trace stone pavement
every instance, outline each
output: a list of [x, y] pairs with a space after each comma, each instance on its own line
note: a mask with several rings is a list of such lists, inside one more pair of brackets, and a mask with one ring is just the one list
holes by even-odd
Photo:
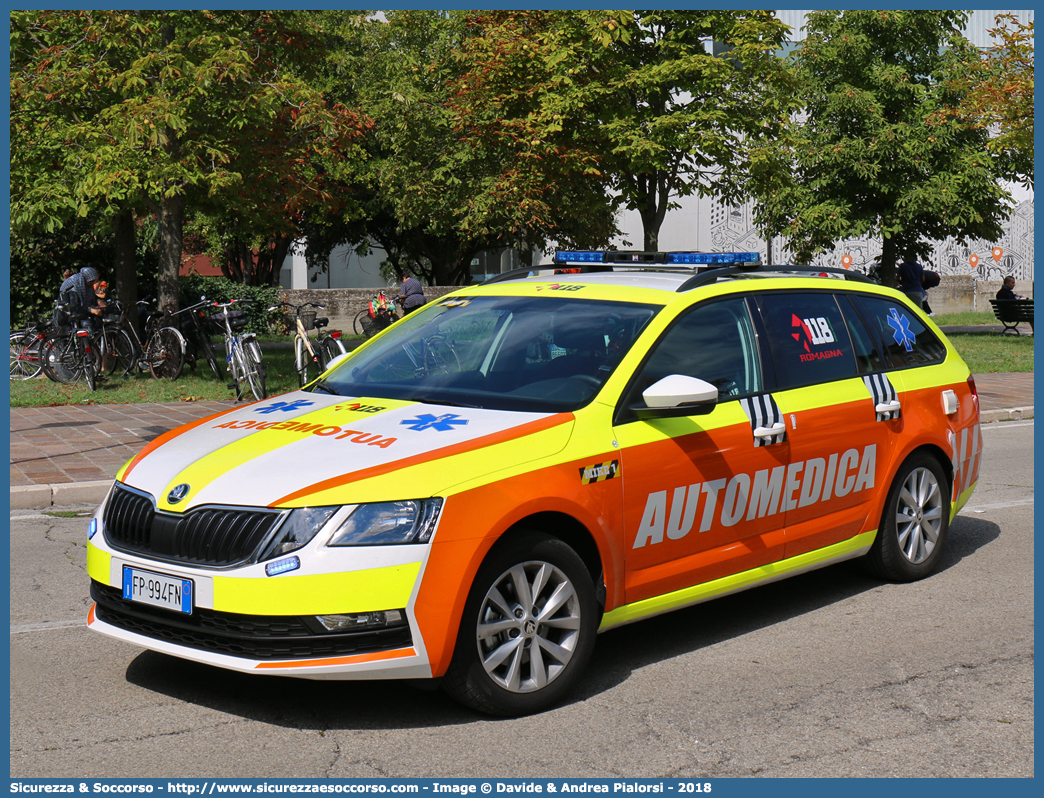
[[[136, 454], [147, 442], [180, 425], [234, 407], [233, 400], [162, 404], [155, 403], [27, 408], [11, 408], [11, 509], [24, 509], [100, 501], [120, 466]], [[983, 422], [1033, 417], [1033, 373], [975, 374]]]

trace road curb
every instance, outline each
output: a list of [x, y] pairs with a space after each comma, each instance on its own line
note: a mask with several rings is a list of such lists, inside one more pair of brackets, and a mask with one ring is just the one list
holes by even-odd
[[47, 507], [80, 504], [100, 504], [113, 483], [111, 479], [85, 482], [48, 484], [27, 486], [11, 486], [10, 491], [10, 506], [11, 510], [42, 509]]
[[1030, 419], [1034, 417], [1034, 406], [1022, 406], [1024, 407], [1003, 408], [1003, 409], [980, 411], [980, 422], [985, 423], [997, 421], [1006, 421]]

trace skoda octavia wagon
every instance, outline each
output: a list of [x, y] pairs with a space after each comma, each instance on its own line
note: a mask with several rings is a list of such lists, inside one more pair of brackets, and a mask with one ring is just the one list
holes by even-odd
[[565, 252], [549, 267], [509, 273], [434, 301], [371, 339], [302, 390], [229, 410], [174, 430], [153, 441], [122, 468], [89, 529], [90, 628], [138, 646], [240, 672], [322, 679], [438, 679], [451, 696], [483, 712], [508, 715], [542, 711], [574, 686], [591, 657], [597, 632], [841, 561], [860, 557], [881, 578], [905, 582], [928, 576], [943, 557], [949, 523], [976, 486], [981, 448], [977, 394], [969, 369], [935, 325], [899, 293], [840, 270], [761, 266], [753, 253]]

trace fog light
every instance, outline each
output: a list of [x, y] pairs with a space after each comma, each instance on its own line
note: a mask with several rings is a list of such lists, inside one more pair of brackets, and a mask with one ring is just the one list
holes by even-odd
[[267, 576], [274, 576], [298, 569], [300, 566], [300, 562], [298, 556], [291, 556], [291, 557], [278, 560], [268, 563], [265, 568]]
[[88, 535], [88, 539], [91, 540], [98, 530], [99, 526], [97, 518], [92, 518], [89, 524]]
[[338, 632], [365, 629], [383, 628], [402, 625], [405, 621], [404, 610], [389, 610], [360, 613], [316, 616], [316, 620], [329, 632]]

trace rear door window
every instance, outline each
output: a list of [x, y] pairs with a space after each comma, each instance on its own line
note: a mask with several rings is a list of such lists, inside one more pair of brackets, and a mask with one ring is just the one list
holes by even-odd
[[860, 307], [875, 334], [880, 338], [891, 368], [899, 369], [915, 367], [940, 362], [945, 358], [946, 350], [944, 345], [926, 325], [903, 304], [881, 297], [856, 294], [853, 299]]
[[854, 377], [866, 370], [858, 368], [851, 338], [844, 318], [833, 294], [824, 292], [790, 292], [786, 293], [760, 295], [758, 300], [766, 330], [777, 381], [776, 389], [784, 390]]

